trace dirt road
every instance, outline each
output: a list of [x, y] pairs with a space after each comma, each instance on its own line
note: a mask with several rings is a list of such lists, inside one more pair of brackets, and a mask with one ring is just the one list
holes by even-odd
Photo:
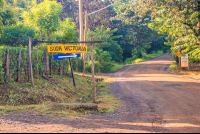
[[9, 116], [0, 118], [0, 132], [84, 132], [88, 133], [95, 132], [114, 132], [121, 133], [148, 132], [148, 133], [152, 132], [187, 133], [191, 132], [196, 133], [200, 133], [200, 80], [194, 80], [183, 77], [179, 75], [171, 74], [166, 72], [167, 68], [172, 62], [170, 55], [164, 55], [152, 60], [133, 65], [126, 66], [115, 73], [107, 74], [113, 77], [113, 88], [110, 92], [122, 101], [121, 109], [113, 113], [90, 115], [86, 117], [73, 117], [66, 119], [57, 119], [44, 116], [36, 115], [29, 113], [25, 113], [19, 117], [17, 114], [9, 114]]

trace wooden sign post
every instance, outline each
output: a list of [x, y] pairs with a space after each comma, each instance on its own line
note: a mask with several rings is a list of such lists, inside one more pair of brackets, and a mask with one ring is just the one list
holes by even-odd
[[181, 69], [181, 57], [182, 53], [179, 51], [175, 54], [179, 57], [179, 69]]
[[[93, 46], [94, 48], [93, 43], [91, 43], [91, 56], [92, 66], [91, 71], [92, 69], [92, 85], [93, 99], [93, 103], [97, 102], [96, 101], [96, 95], [95, 82], [94, 68], [94, 61], [93, 48]], [[90, 36], [90, 40], [92, 41], [92, 36]]]
[[[47, 48], [48, 52], [51, 53], [63, 53], [67, 54], [78, 53], [87, 53], [87, 46], [85, 45], [64, 45], [62, 44], [69, 43], [91, 43], [91, 51], [92, 69], [92, 81], [93, 99], [94, 104], [95, 102], [96, 93], [95, 86], [95, 82], [94, 67], [94, 63], [93, 46], [94, 48], [93, 43], [102, 43], [102, 41], [92, 41], [92, 37], [91, 36], [91, 41], [86, 41], [86, 40], [83, 42], [68, 42], [50, 41], [42, 41], [32, 40], [31, 36], [29, 39], [26, 38], [14, 37], [12, 38], [16, 39], [27, 40], [29, 41], [29, 65], [31, 74], [32, 85], [34, 85], [33, 78], [32, 70], [31, 53], [31, 48], [32, 42], [47, 43], [61, 43], [61, 45], [48, 45]], [[7, 53], [6, 70], [6, 78], [10, 77], [9, 76], [9, 49]], [[79, 57], [79, 55], [75, 54], [71, 57], [67, 56], [69, 58], [72, 74], [74, 86], [76, 86], [74, 78], [72, 65], [71, 62], [71, 58]], [[51, 56], [52, 58], [52, 55]], [[52, 67], [51, 68], [52, 70]]]
[[32, 70], [32, 66], [31, 53], [31, 51], [32, 39], [33, 38], [29, 37], [29, 63], [30, 73], [31, 81], [32, 85], [34, 85], [33, 74]]
[[75, 88], [76, 86], [76, 85], [73, 72], [73, 68], [71, 62], [71, 58], [69, 58], [70, 65], [72, 74], [73, 82]]

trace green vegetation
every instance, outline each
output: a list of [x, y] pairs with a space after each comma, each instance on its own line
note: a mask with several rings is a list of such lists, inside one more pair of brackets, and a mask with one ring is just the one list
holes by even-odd
[[[50, 54], [48, 54], [49, 63], [53, 65], [53, 78], [61, 83], [57, 84], [53, 84], [40, 77], [44, 73], [44, 55], [43, 51], [49, 44], [33, 43], [33, 49], [38, 50], [39, 60], [36, 60], [36, 51], [32, 52], [33, 71], [36, 73], [39, 66], [39, 78], [34, 72], [35, 87], [32, 87], [28, 81], [28, 50], [27, 52], [28, 41], [15, 39], [12, 37], [19, 37], [26, 38], [31, 37], [35, 40], [56, 41], [79, 41], [79, 18], [78, 5], [75, 1], [61, 0], [0, 0], [0, 71], [1, 95], [4, 99], [3, 104], [13, 105], [40, 104], [32, 108], [46, 111], [52, 107], [45, 103], [49, 101], [58, 102], [75, 102], [82, 97], [81, 102], [91, 102], [90, 78], [80, 77], [76, 76], [77, 81], [79, 82], [78, 87], [74, 88], [70, 86], [72, 80], [67, 77], [63, 79], [58, 74], [69, 75], [69, 60], [56, 61], [51, 59]], [[134, 1], [130, 0], [113, 0], [119, 3], [88, 17], [88, 24], [87, 41], [90, 41], [90, 35], [94, 41], [104, 41], [99, 44], [94, 44], [95, 73], [108, 72], [114, 72], [128, 64], [134, 64], [148, 60], [166, 53], [171, 49], [175, 59], [175, 54], [179, 49], [183, 54], [188, 53], [190, 62], [200, 64], [200, 50], [199, 46], [200, 38], [200, 9], [195, 7], [200, 6], [197, 0], [164, 0], [160, 1], [156, 0], [148, 0], [148, 2], [141, 0]], [[96, 10], [111, 4], [114, 1], [101, 1], [85, 0], [83, 5], [84, 13], [90, 13]], [[116, 105], [117, 101], [109, 95], [99, 97], [106, 101], [104, 106], [103, 102], [99, 111], [109, 112], [116, 108], [109, 108]], [[83, 62], [81, 58], [73, 58], [72, 63], [73, 69], [79, 72], [83, 72]], [[8, 45], [10, 54], [10, 80], [5, 76], [6, 68], [6, 61], [5, 57], [7, 53]], [[91, 59], [90, 48], [89, 46], [85, 64], [85, 69], [86, 73], [91, 73]], [[18, 57], [20, 49], [22, 53], [21, 69], [18, 68]], [[18, 70], [21, 70], [21, 83], [16, 83]], [[103, 90], [104, 85], [97, 83], [98, 90]], [[174, 64], [170, 66], [171, 70], [176, 71], [177, 65]], [[62, 111], [56, 111], [64, 116], [69, 114]], [[5, 111], [6, 107], [2, 107], [0, 111]], [[112, 103], [112, 105], [106, 102]]]
[[[1, 76], [0, 79], [1, 79], [0, 83], [2, 84], [7, 81], [6, 76], [5, 78], [6, 66], [6, 58], [7, 50], [9, 49], [10, 62], [9, 73], [11, 79], [9, 80], [12, 81], [12, 82], [17, 80], [17, 72], [19, 69], [21, 73], [21, 80], [24, 81], [28, 80], [28, 67], [29, 63], [28, 52], [27, 48], [13, 47], [9, 47], [4, 46], [0, 47], [0, 72]], [[45, 74], [44, 70], [45, 64], [43, 61], [44, 57], [44, 52], [40, 50], [38, 50], [38, 54], [36, 51], [32, 51], [32, 65], [34, 77], [36, 78], [38, 77], [35, 72], [39, 71], [39, 74]], [[52, 72], [55, 74], [60, 74], [60, 71], [62, 67], [63, 74], [64, 73], [68, 71], [69, 63], [69, 61], [67, 60], [52, 60], [52, 66], [54, 66], [54, 68]], [[21, 65], [20, 69], [18, 67], [19, 53], [21, 49]], [[50, 54], [48, 54], [48, 58], [50, 58]], [[38, 56], [38, 61], [37, 58], [37, 54]], [[74, 58], [73, 61], [74, 63]], [[76, 67], [75, 65], [74, 67]], [[37, 69], [38, 67], [38, 71]]]
[[30, 10], [26, 11], [25, 10], [22, 14], [23, 21], [25, 25], [30, 26], [38, 30], [40, 34], [40, 39], [42, 40], [43, 35], [45, 35], [49, 38], [47, 39], [50, 40], [51, 36], [52, 33], [56, 31], [57, 31], [57, 29], [60, 24], [59, 17], [57, 17], [61, 14], [63, 7], [60, 3], [56, 2], [57, 1], [43, 0], [45, 1], [37, 5], [36, 1], [33, 1], [32, 5], [33, 5]]
[[[138, 57], [141, 58], [141, 52], [143, 52], [159, 48], [165, 52], [167, 51], [166, 47], [169, 46], [174, 54], [180, 49], [183, 54], [187, 53], [190, 54], [190, 62], [194, 62], [199, 63], [200, 49], [199, 50], [200, 25], [199, 21], [200, 17], [200, 13], [199, 8], [200, 4], [198, 0], [181, 0], [183, 1], [175, 0], [165, 0], [161, 1], [149, 0], [147, 3], [142, 0], [132, 1], [123, 1], [119, 0], [119, 5], [114, 8], [117, 10], [117, 16], [114, 17], [119, 21], [122, 21], [125, 25], [129, 25], [126, 30], [132, 32], [133, 36], [131, 37], [127, 35], [127, 42], [135, 41], [134, 45], [135, 49], [131, 52], [133, 52], [133, 58], [135, 54]], [[164, 43], [166, 45], [160, 45]]]
[[[21, 83], [15, 82], [11, 82], [5, 85], [1, 85], [0, 90], [0, 98], [1, 100], [0, 113], [4, 113], [16, 111], [16, 112], [25, 111], [29, 110], [46, 114], [50, 113], [54, 114], [56, 113], [58, 114], [71, 115], [70, 111], [77, 114], [83, 113], [83, 111], [91, 112], [90, 110], [86, 110], [81, 111], [81, 109], [77, 109], [66, 107], [62, 107], [56, 108], [52, 102], [73, 103], [92, 103], [92, 95], [91, 76], [83, 77], [76, 75], [75, 76], [76, 83], [76, 87], [73, 86], [73, 81], [70, 74], [70, 76], [63, 76], [53, 75], [53, 78], [56, 82], [56, 84], [50, 82], [46, 80], [41, 77], [38, 79], [34, 79], [35, 85], [33, 88], [29, 82], [25, 82]], [[118, 100], [113, 97], [113, 96], [108, 94], [109, 88], [109, 83], [103, 80], [96, 82], [96, 87], [97, 95], [96, 101], [99, 102], [98, 107], [99, 112], [110, 112], [117, 108], [118, 104], [119, 104]], [[66, 112], [62, 111], [66, 108]]]
[[180, 71], [178, 65], [175, 63], [174, 63], [169, 66], [169, 70], [172, 72], [179, 72]]
[[124, 65], [118, 64], [113, 64], [110, 70], [110, 72], [114, 72], [124, 67]]
[[136, 58], [138, 57], [134, 58], [135, 57], [131, 58], [128, 58], [125, 63], [127, 64], [125, 65], [130, 64], [136, 64], [140, 62], [146, 61], [153, 58], [160, 56], [164, 54], [163, 51], [157, 51], [159, 52], [154, 52], [151, 54], [147, 54], [145, 55], [141, 58]]
[[[94, 44], [95, 46], [94, 55], [96, 68], [94, 72], [112, 72], [113, 64], [114, 63], [122, 64], [130, 58], [135, 59], [139, 58], [139, 59], [143, 58], [143, 53], [150, 53], [162, 50], [164, 53], [170, 48], [164, 44], [166, 35], [158, 33], [157, 29], [152, 28], [152, 20], [146, 18], [150, 18], [150, 14], [141, 16], [139, 10], [135, 7], [134, 3], [129, 2], [129, 4], [123, 4], [121, 3], [110, 7], [98, 13], [89, 16], [87, 37], [87, 41], [90, 41], [90, 36], [92, 35], [94, 40], [104, 42], [99, 44]], [[0, 18], [1, 29], [0, 34], [0, 45], [4, 45], [26, 47], [28, 43], [27, 41], [15, 39], [12, 37], [17, 37], [28, 38], [30, 35], [34, 40], [63, 41], [79, 41], [78, 34], [79, 26], [78, 17], [78, 12], [74, 9], [78, 8], [74, 1], [68, 2], [69, 1], [47, 0], [21, 0], [7, 1], [1, 0], [1, 7], [0, 11], [4, 14]], [[112, 3], [108, 1], [92, 2], [92, 0], [86, 0], [84, 6], [84, 11], [93, 12], [97, 7], [101, 8]], [[78, 68], [79, 71], [83, 71], [83, 67], [82, 60], [79, 59], [77, 66], [75, 60], [72, 61], [74, 69]], [[42, 50], [45, 49], [47, 44], [37, 43], [33, 43], [34, 49]], [[91, 72], [91, 62], [89, 61], [85, 63], [86, 68], [86, 72]], [[88, 53], [90, 56], [90, 49], [88, 46]]]
[[186, 77], [191, 78], [198, 78], [199, 80], [200, 76], [200, 72], [199, 67], [195, 67], [194, 69], [194, 67], [188, 71], [187, 69], [180, 69], [178, 65], [174, 62], [174, 63], [171, 64], [169, 68], [169, 71], [181, 74], [182, 75], [186, 75]]

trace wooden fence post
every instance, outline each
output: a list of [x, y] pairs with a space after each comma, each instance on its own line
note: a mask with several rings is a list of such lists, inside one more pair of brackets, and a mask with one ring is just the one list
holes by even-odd
[[[95, 82], [94, 68], [94, 61], [93, 48], [93, 43], [91, 43], [91, 54], [92, 66], [91, 71], [92, 69], [92, 84], [93, 98], [93, 103], [97, 102], [96, 101], [95, 98], [96, 100], [96, 95]], [[90, 40], [92, 41], [92, 36], [90, 36]]]
[[49, 76], [49, 62], [48, 51], [47, 53], [47, 72], [46, 70], [47, 76]]
[[[26, 74], [29, 82], [30, 80], [30, 70], [29, 63], [29, 59], [26, 60], [27, 63], [26, 68], [27, 71]], [[27, 58], [29, 58], [29, 48], [28, 50], [28, 54]]]
[[48, 76], [48, 60], [47, 53], [47, 49], [44, 49], [44, 57], [45, 69], [44, 68], [45, 72], [45, 75]]
[[18, 70], [17, 81], [20, 82], [21, 80], [20, 72], [21, 64], [21, 50], [20, 48], [19, 55], [18, 66]]
[[65, 77], [65, 60], [63, 60], [63, 74]]
[[78, 68], [78, 59], [76, 57], [76, 63], [77, 67], [76, 65], [76, 71], [78, 72], [79, 71]]
[[37, 63], [37, 77], [39, 80], [39, 63], [38, 54], [38, 50], [36, 50], [37, 55], [36, 59]]
[[28, 60], [27, 65], [27, 74], [28, 80], [30, 83], [30, 66], [29, 68], [30, 65]]
[[53, 59], [52, 61], [53, 57], [53, 53], [50, 53], [50, 74], [52, 77], [52, 66], [53, 64], [52, 65]]
[[71, 70], [73, 81], [74, 87], [76, 87], [76, 85], [73, 72], [73, 67], [71, 62], [71, 58], [69, 58], [69, 62], [70, 64]]
[[9, 64], [10, 60], [9, 53], [9, 48], [7, 49], [6, 60], [6, 83], [8, 83], [9, 79]]
[[29, 37], [29, 66], [30, 70], [29, 68], [31, 80], [32, 86], [34, 86], [33, 74], [32, 70], [32, 66], [31, 53], [31, 51], [32, 39], [33, 38]]
[[62, 77], [62, 69], [63, 67], [62, 60], [60, 60], [60, 74]]

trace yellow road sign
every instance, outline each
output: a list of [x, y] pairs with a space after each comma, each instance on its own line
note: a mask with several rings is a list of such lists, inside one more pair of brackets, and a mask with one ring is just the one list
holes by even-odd
[[62, 45], [47, 45], [47, 49], [49, 53], [87, 53], [87, 46], [81, 45], [64, 45], [60, 44]]
[[180, 57], [182, 56], [182, 53], [178, 51], [176, 54], [179, 58]]

